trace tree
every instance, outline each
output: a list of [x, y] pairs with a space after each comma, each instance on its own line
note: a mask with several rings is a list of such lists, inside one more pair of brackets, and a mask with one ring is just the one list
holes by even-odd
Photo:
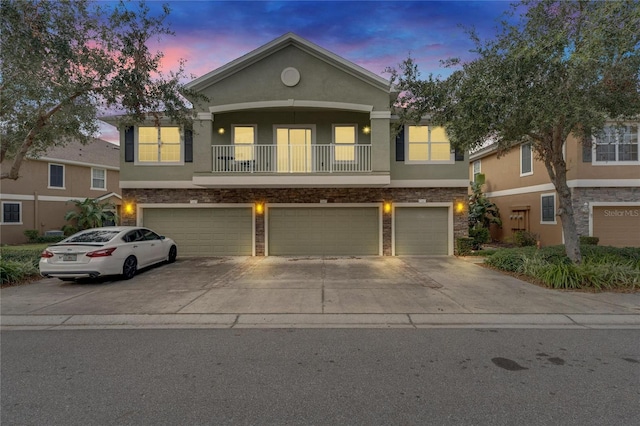
[[84, 200], [74, 200], [73, 202], [78, 209], [69, 211], [65, 214], [64, 219], [68, 221], [75, 221], [79, 230], [101, 227], [105, 221], [112, 219], [113, 215], [112, 210], [116, 207], [111, 203], [101, 203], [95, 199], [87, 198]]
[[163, 52], [152, 52], [147, 44], [152, 40], [172, 34], [164, 22], [170, 11], [166, 4], [160, 16], [151, 16], [149, 8], [141, 1], [136, 9], [122, 2], [112, 8], [85, 0], [72, 1], [26, 0], [0, 0], [0, 30], [2, 34], [0, 60], [0, 136], [2, 140], [0, 161], [13, 160], [10, 170], [2, 170], [1, 178], [18, 179], [21, 164], [26, 155], [37, 157], [53, 146], [62, 145], [73, 138], [86, 144], [98, 129], [97, 115], [101, 112], [114, 111], [123, 115], [122, 124], [126, 125], [152, 118], [158, 121], [162, 114], [182, 125], [188, 125], [193, 118], [185, 95], [196, 101], [202, 97], [185, 89], [181, 81], [185, 77], [183, 60], [178, 65], [178, 70], [164, 75], [160, 69]]
[[396, 103], [402, 120], [415, 121], [428, 113], [435, 124], [445, 126], [452, 143], [456, 146], [472, 150], [492, 142], [500, 155], [523, 142], [530, 142], [534, 153], [544, 164], [558, 194], [558, 214], [561, 218], [567, 255], [575, 263], [582, 261], [563, 151], [567, 138], [572, 134], [584, 143], [590, 143], [591, 135], [603, 129], [607, 119], [622, 120], [632, 118], [640, 113], [640, 6], [637, 1], [577, 1], [527, 0], [513, 6], [509, 16], [514, 18], [519, 10], [523, 10], [515, 24], [503, 20], [500, 33], [492, 40], [482, 41], [474, 31], [469, 32], [475, 44], [476, 59], [467, 63], [454, 59], [446, 61], [445, 65], [458, 68], [446, 79], [431, 75], [423, 81], [414, 60], [409, 56], [391, 76], [401, 92]]

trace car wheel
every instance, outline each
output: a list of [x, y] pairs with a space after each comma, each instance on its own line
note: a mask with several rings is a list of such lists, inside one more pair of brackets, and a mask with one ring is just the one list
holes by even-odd
[[130, 256], [125, 259], [123, 266], [123, 271], [122, 275], [125, 280], [126, 280], [130, 279], [134, 277], [137, 271], [137, 260], [134, 256]]
[[170, 248], [167, 260], [168, 263], [174, 263], [177, 257], [177, 248], [175, 245]]

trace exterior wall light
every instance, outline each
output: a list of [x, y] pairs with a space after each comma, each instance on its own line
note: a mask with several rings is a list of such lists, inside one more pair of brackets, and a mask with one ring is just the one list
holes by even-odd
[[456, 213], [463, 213], [465, 209], [465, 206], [463, 202], [458, 201], [455, 205], [455, 209]]
[[255, 209], [256, 213], [261, 215], [262, 214], [264, 213], [264, 203], [260, 202], [257, 202], [255, 205]]
[[362, 128], [362, 132], [367, 135], [371, 133], [371, 128], [369, 126], [365, 126]]
[[133, 203], [129, 202], [125, 204], [125, 213], [128, 214], [133, 214], [134, 212], [134, 207]]
[[384, 201], [383, 207], [384, 213], [388, 214], [391, 213], [392, 209], [392, 203], [388, 201], [386, 201], [385, 203]]
[[218, 134], [223, 135], [225, 133], [225, 129], [222, 127], [221, 126], [218, 130]]

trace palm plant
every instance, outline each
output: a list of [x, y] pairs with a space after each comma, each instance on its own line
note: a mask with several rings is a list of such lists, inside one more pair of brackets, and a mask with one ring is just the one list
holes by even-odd
[[98, 227], [102, 226], [104, 222], [113, 218], [113, 214], [112, 209], [114, 209], [115, 205], [108, 202], [102, 203], [95, 199], [87, 198], [84, 200], [74, 200], [73, 202], [78, 210], [68, 211], [63, 218], [68, 221], [76, 220], [77, 228], [81, 230]]

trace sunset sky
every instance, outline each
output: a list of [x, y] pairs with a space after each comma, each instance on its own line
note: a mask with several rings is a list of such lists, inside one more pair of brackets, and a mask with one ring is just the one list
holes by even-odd
[[[247, 1], [213, 1], [174, 0], [162, 2], [148, 1], [151, 10], [159, 13], [164, 2], [170, 5], [169, 25], [176, 35], [166, 37], [156, 46], [166, 54], [162, 65], [165, 70], [174, 69], [179, 59], [186, 59], [186, 73], [200, 76], [225, 64], [259, 47], [288, 32], [292, 32], [387, 79], [384, 68], [396, 66], [409, 55], [415, 59], [424, 75], [431, 73], [447, 76], [451, 71], [440, 67], [440, 60], [455, 57], [470, 59], [474, 56], [469, 51], [473, 46], [463, 28], [474, 27], [482, 37], [492, 37], [503, 13], [511, 7], [509, 1]], [[101, 138], [117, 142], [117, 130], [105, 124]]]

